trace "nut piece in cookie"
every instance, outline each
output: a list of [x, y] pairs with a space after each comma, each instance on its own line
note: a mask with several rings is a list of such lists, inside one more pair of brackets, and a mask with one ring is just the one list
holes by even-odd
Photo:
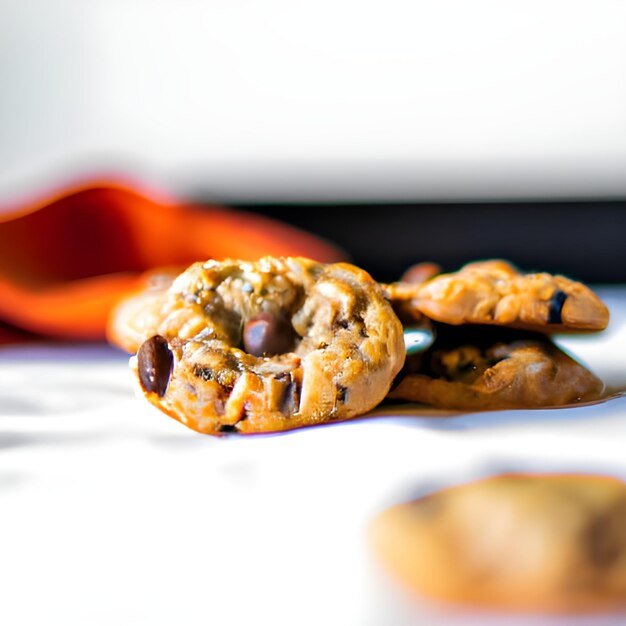
[[437, 325], [438, 337], [432, 347], [415, 361], [409, 358], [404, 370], [388, 397], [392, 399], [410, 401], [448, 409], [469, 410], [489, 410], [562, 406], [599, 399], [604, 387], [602, 381], [540, 334], [491, 327], [473, 326], [452, 327], [445, 325]]
[[430, 598], [497, 609], [540, 612], [585, 612], [626, 609], [626, 484], [620, 480], [603, 476], [560, 474], [535, 475], [510, 473], [436, 492], [414, 501], [394, 506], [378, 515], [371, 527], [371, 537], [377, 554], [390, 571], [409, 587]]
[[[402, 327], [378, 284], [363, 270], [345, 263], [325, 265], [303, 258], [265, 258], [255, 263], [228, 260], [194, 264], [174, 280], [170, 288], [147, 297], [140, 294], [137, 308], [127, 303], [125, 322], [131, 333], [118, 332], [126, 345], [133, 345], [138, 334], [144, 333], [138, 353], [130, 362], [146, 398], [164, 412], [197, 431], [210, 434], [229, 432], [270, 432], [352, 417], [366, 412], [382, 401], [406, 359]], [[128, 312], [135, 311], [146, 319], [135, 319]]]
[[456, 273], [439, 275], [418, 286], [411, 301], [417, 310], [433, 320], [450, 324], [493, 324], [551, 333], [563, 331], [596, 331], [604, 329], [608, 323], [609, 316], [607, 308], [589, 288], [562, 276], [554, 276], [546, 273], [522, 274], [511, 265], [503, 261], [485, 261], [466, 265]]

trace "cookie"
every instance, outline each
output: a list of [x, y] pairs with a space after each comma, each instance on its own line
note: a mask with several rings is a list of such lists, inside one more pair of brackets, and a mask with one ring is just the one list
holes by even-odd
[[420, 284], [433, 277], [441, 273], [442, 269], [438, 264], [431, 262], [422, 262], [410, 266], [403, 274], [400, 279], [400, 282], [412, 284]]
[[167, 293], [174, 280], [184, 268], [171, 268], [167, 267], [154, 270], [147, 272], [140, 277], [141, 284], [136, 294], [121, 300], [113, 310], [109, 318], [106, 331], [108, 341], [130, 353], [135, 353], [146, 339], [155, 334], [160, 323]]
[[[133, 321], [133, 334], [117, 330], [128, 346], [136, 329], [146, 335], [131, 363], [146, 398], [161, 410], [199, 432], [213, 434], [235, 431], [244, 433], [276, 431], [360, 415], [381, 402], [405, 359], [402, 327], [379, 286], [365, 271], [345, 263], [326, 265], [301, 258], [266, 258], [256, 263], [232, 261], [196, 263], [180, 275], [166, 292], [154, 294], [134, 309], [141, 314], [149, 312], [144, 322]], [[134, 310], [129, 303], [124, 311]]]
[[420, 285], [441, 272], [440, 266], [434, 263], [426, 262], [416, 264], [411, 266], [404, 272], [399, 281], [387, 284], [382, 284], [386, 296], [398, 316], [405, 326], [417, 325], [420, 326], [424, 325], [429, 327], [429, 322], [425, 316], [415, 307], [412, 301], [417, 296]]
[[382, 284], [385, 296], [389, 301], [394, 311], [405, 326], [430, 324], [430, 320], [416, 307], [413, 301], [418, 292], [418, 285], [404, 282], [396, 282], [388, 284]]
[[376, 552], [391, 572], [420, 594], [439, 600], [476, 605], [489, 608], [533, 612], [583, 612], [626, 609], [626, 482], [602, 476], [561, 474], [509, 474], [446, 489], [383, 511], [372, 523], [371, 536]]
[[388, 396], [392, 399], [410, 401], [448, 409], [469, 410], [487, 410], [533, 408], [562, 406], [599, 399], [604, 389], [604, 383], [592, 373], [558, 348], [548, 338], [538, 334], [492, 327], [472, 326], [453, 327], [445, 325], [437, 325], [437, 341], [427, 352], [407, 360], [405, 368]]
[[468, 264], [456, 273], [442, 274], [414, 287], [414, 296], [410, 302], [419, 312], [436, 321], [457, 325], [462, 324], [493, 324], [552, 333], [564, 331], [596, 331], [604, 329], [608, 323], [609, 316], [607, 308], [597, 296], [586, 286], [562, 276], [555, 276], [545, 273], [521, 274], [511, 265], [503, 261], [492, 260]]

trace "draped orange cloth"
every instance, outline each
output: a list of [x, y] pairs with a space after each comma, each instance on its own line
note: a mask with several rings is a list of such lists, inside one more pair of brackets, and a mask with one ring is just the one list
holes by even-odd
[[104, 340], [106, 321], [112, 308], [121, 298], [137, 289], [143, 272], [163, 266], [184, 266], [199, 260], [229, 258], [253, 260], [265, 255], [281, 256], [300, 255], [328, 263], [346, 258], [337, 247], [301, 230], [262, 216], [222, 207], [186, 204], [161, 194], [140, 192], [131, 187], [113, 183], [103, 183], [74, 188], [25, 206], [0, 208], [0, 343], [21, 340], [33, 334], [56, 339]]

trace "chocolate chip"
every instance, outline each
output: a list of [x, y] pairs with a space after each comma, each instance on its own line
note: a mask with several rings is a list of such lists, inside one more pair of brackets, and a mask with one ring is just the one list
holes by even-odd
[[227, 390], [232, 390], [237, 380], [238, 376], [238, 373], [226, 367], [218, 370], [197, 364], [193, 368], [193, 374], [198, 378], [206, 382], [215, 382], [217, 383]]
[[339, 403], [343, 403], [346, 401], [347, 393], [348, 389], [346, 387], [339, 385], [337, 385], [337, 402]]
[[280, 404], [279, 409], [282, 414], [286, 416], [290, 416], [297, 412], [299, 408], [300, 392], [299, 388], [295, 381], [291, 380], [286, 386], [283, 393]]
[[245, 351], [255, 356], [270, 356], [287, 353], [294, 350], [297, 336], [289, 320], [282, 315], [265, 312], [252, 317], [245, 323], [243, 334], [243, 343]]
[[167, 342], [162, 336], [156, 335], [147, 340], [141, 345], [137, 354], [138, 366], [138, 372], [140, 383], [144, 390], [149, 393], [156, 393], [160, 398], [165, 394], [170, 378], [172, 372], [174, 359]]
[[620, 531], [625, 520], [626, 506], [622, 503], [614, 508], [595, 518], [584, 531], [584, 543], [589, 560], [599, 568], [610, 568], [626, 548], [623, 542], [624, 533]]
[[208, 367], [204, 367], [197, 365], [193, 367], [193, 372], [196, 377], [200, 378], [205, 381], [211, 381], [216, 380], [216, 376], [214, 370]]
[[567, 298], [567, 294], [560, 290], [556, 290], [551, 299], [549, 304], [548, 317], [548, 324], [560, 324], [562, 320], [561, 314], [564, 303]]
[[231, 433], [238, 432], [238, 428], [234, 425], [228, 424], [223, 424], [218, 427], [218, 432], [223, 433]]

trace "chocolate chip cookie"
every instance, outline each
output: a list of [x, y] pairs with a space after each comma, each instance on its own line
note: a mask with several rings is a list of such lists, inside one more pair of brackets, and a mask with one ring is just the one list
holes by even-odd
[[437, 264], [426, 262], [412, 265], [403, 274], [399, 281], [387, 284], [382, 284], [386, 296], [391, 303], [394, 310], [401, 320], [405, 325], [418, 324], [416, 325], [428, 324], [427, 318], [419, 311], [413, 302], [419, 291], [419, 286], [423, 283], [441, 272], [441, 268]]
[[607, 308], [591, 289], [580, 283], [561, 276], [554, 276], [546, 273], [522, 274], [510, 264], [503, 261], [492, 260], [468, 264], [456, 273], [438, 275], [424, 282], [395, 288], [397, 297], [405, 301], [410, 300], [412, 306], [419, 312], [436, 321], [457, 325], [462, 324], [492, 324], [551, 333], [565, 331], [596, 331], [604, 329], [608, 323], [609, 316]]
[[255, 263], [232, 261], [196, 263], [178, 276], [166, 291], [156, 291], [133, 310], [132, 303], [121, 311], [138, 311], [144, 321], [132, 323], [132, 333], [119, 330], [124, 324], [118, 320], [116, 336], [124, 338], [121, 345], [132, 346], [140, 336], [142, 343], [131, 363], [146, 398], [164, 412], [199, 432], [214, 434], [234, 431], [243, 433], [276, 431], [356, 416], [371, 409], [383, 399], [405, 359], [402, 327], [379, 285], [363, 270], [345, 263], [325, 265], [301, 258], [265, 258]]
[[371, 536], [377, 553], [390, 570], [406, 584], [424, 595], [440, 600], [479, 605], [483, 607], [521, 611], [561, 611], [570, 612], [626, 609], [626, 482], [603, 476], [562, 474], [512, 474], [498, 476], [446, 489], [386, 510], [374, 520]]
[[437, 339], [429, 350], [408, 359], [403, 372], [398, 378], [388, 398], [416, 402], [447, 409], [480, 410], [534, 408], [569, 405], [598, 399], [604, 388], [603, 382], [541, 334], [486, 326], [452, 326], [438, 324]]

